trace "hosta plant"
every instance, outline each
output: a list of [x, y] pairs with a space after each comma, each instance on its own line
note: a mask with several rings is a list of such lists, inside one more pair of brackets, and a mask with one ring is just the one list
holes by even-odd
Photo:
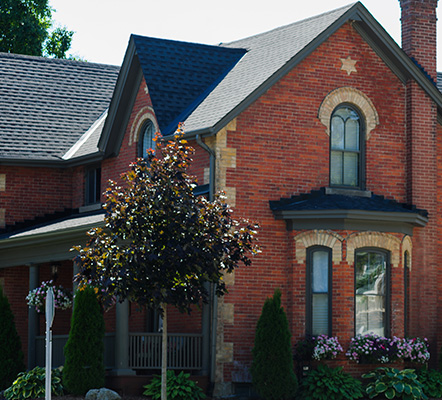
[[[4, 391], [4, 397], [8, 400], [18, 400], [35, 399], [45, 397], [45, 368], [40, 367], [36, 367], [28, 372], [19, 373], [17, 378], [9, 388]], [[51, 393], [56, 396], [63, 396], [62, 374], [61, 369], [52, 369], [51, 378]]]
[[396, 398], [406, 400], [412, 400], [427, 399], [427, 397], [424, 393], [421, 382], [420, 383], [414, 370], [410, 369], [399, 370], [394, 368], [381, 367], [363, 376], [363, 378], [372, 379], [365, 389], [370, 399], [379, 396], [385, 396], [385, 398], [390, 399]]
[[[167, 398], [170, 400], [196, 400], [203, 399], [206, 397], [201, 388], [193, 381], [189, 379], [190, 375], [185, 373], [182, 370], [177, 376], [173, 370], [167, 370]], [[144, 386], [145, 390], [143, 394], [152, 398], [152, 400], [157, 400], [161, 399], [161, 376], [158, 375], [153, 378], [150, 384]]]
[[306, 377], [301, 381], [299, 399], [306, 400], [349, 400], [358, 399], [363, 397], [363, 388], [361, 382], [350, 375], [342, 371], [342, 367], [336, 368], [330, 368], [324, 365], [319, 365], [317, 369], [309, 371]]
[[417, 371], [418, 380], [422, 385], [423, 390], [426, 395], [431, 398], [442, 398], [442, 373], [439, 371], [433, 369], [429, 370], [425, 369], [420, 369], [422, 370]]

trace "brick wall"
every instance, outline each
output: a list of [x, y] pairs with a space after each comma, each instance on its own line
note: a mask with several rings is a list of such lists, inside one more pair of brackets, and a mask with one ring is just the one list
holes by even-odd
[[5, 209], [5, 224], [8, 225], [30, 219], [57, 211], [62, 211], [66, 208], [72, 208], [72, 173], [71, 169], [40, 168], [34, 167], [30, 168], [26, 167], [0, 166], [0, 173], [3, 177], [3, 190], [0, 190], [0, 208]]
[[[263, 253], [254, 259], [251, 267], [236, 269], [233, 284], [223, 302], [233, 308], [233, 318], [223, 323], [222, 343], [232, 345], [232, 357], [227, 357], [217, 366], [225, 381], [232, 381], [245, 376], [244, 372], [250, 364], [256, 324], [266, 297], [272, 295], [275, 288], [280, 288], [283, 294], [282, 301], [288, 314], [294, 341], [305, 335], [305, 262], [297, 261], [294, 240], [299, 231], [288, 232], [284, 222], [275, 220], [267, 202], [329, 185], [329, 137], [318, 116], [318, 111], [327, 95], [337, 88], [350, 87], [362, 92], [372, 103], [379, 116], [379, 123], [371, 132], [366, 144], [366, 189], [400, 202], [417, 201], [417, 197], [409, 198], [408, 161], [406, 102], [408, 89], [381, 60], [348, 23], [340, 29], [238, 117], [235, 128], [227, 132], [226, 148], [235, 151], [235, 163], [225, 168], [225, 187], [233, 188], [236, 214], [259, 222], [261, 226], [259, 237]], [[334, 334], [341, 336], [345, 346], [354, 332], [354, 270], [353, 261], [347, 252], [346, 243], [354, 232], [340, 230], [343, 242], [342, 258], [333, 262], [333, 324]], [[429, 249], [435, 253], [430, 242], [435, 243], [436, 237], [426, 228], [417, 230], [413, 239], [412, 300], [411, 327], [422, 326], [432, 319], [431, 328], [414, 330], [414, 335], [435, 332], [435, 297], [430, 297], [434, 292], [422, 277], [431, 270], [435, 279], [433, 261], [424, 272], [420, 272], [420, 257]], [[392, 268], [392, 334], [403, 335], [404, 327], [402, 244], [407, 235], [390, 233], [397, 243], [396, 263]], [[349, 74], [343, 70], [341, 60], [348, 57], [356, 61], [356, 71]], [[425, 319], [418, 323], [419, 314], [429, 301], [430, 307]], [[423, 209], [432, 205], [424, 201], [418, 203]]]

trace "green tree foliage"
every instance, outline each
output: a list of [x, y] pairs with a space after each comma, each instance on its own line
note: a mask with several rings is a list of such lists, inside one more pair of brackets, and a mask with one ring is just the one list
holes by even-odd
[[49, 4], [49, 0], [1, 0], [0, 5], [0, 51], [5, 52], [38, 56], [45, 56], [59, 58], [66, 58], [66, 52], [70, 48], [72, 39], [74, 32], [68, 30], [64, 27], [59, 27], [51, 31], [53, 25], [52, 14], [52, 10]]
[[77, 395], [84, 395], [88, 390], [102, 388], [104, 384], [105, 373], [103, 356], [104, 352], [104, 320], [100, 306], [94, 288], [86, 285], [76, 292], [69, 336], [69, 338], [64, 350], [65, 356], [65, 365], [63, 371], [63, 381], [66, 388], [70, 393]]
[[14, 318], [8, 299], [4, 294], [2, 289], [0, 286], [0, 350], [0, 389], [5, 389], [10, 386], [17, 376], [17, 374], [25, 369], [23, 361], [23, 355], [21, 347], [21, 342], [15, 327]]
[[254, 347], [252, 351], [253, 359], [251, 370], [253, 383], [259, 394], [266, 400], [274, 400], [291, 399], [294, 395], [297, 389], [297, 380], [294, 371], [290, 340], [291, 335], [289, 329], [287, 318], [284, 310], [281, 306], [281, 291], [275, 290], [273, 298], [267, 298], [264, 304], [261, 315], [258, 321], [256, 331]]
[[247, 265], [251, 263], [249, 255], [258, 251], [253, 241], [257, 227], [245, 221], [240, 222], [232, 218], [232, 212], [220, 196], [211, 202], [202, 196], [196, 196], [193, 191], [196, 186], [195, 179], [188, 174], [194, 151], [182, 137], [183, 133], [180, 129], [175, 137], [165, 144], [158, 142], [155, 155], [152, 150], [146, 159], [139, 158], [122, 177], [124, 184], [122, 188], [112, 181], [105, 195], [106, 199], [104, 207], [106, 211], [105, 221], [107, 230], [94, 229], [89, 232], [90, 240], [86, 248], [77, 247], [80, 253], [76, 260], [80, 266], [80, 275], [84, 281], [91, 281], [93, 285], [102, 288], [107, 295], [130, 300], [152, 308], [161, 308], [165, 304], [173, 305], [183, 312], [190, 312], [192, 304], [208, 301], [207, 282], [217, 283], [217, 295], [226, 294], [226, 287], [222, 277], [224, 272], [231, 272], [241, 263]]

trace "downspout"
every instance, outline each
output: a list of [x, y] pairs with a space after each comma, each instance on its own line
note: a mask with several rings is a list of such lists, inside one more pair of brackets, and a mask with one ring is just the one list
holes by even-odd
[[[213, 284], [210, 296], [212, 301], [211, 302], [212, 306], [211, 313], [212, 317], [211, 336], [211, 349], [210, 353], [211, 355], [210, 364], [210, 392], [213, 392], [215, 380], [216, 358], [216, 343], [217, 321], [218, 317], [217, 308], [218, 299], [216, 295], [216, 284]], [[215, 153], [207, 144], [203, 142], [199, 134], [196, 134], [196, 141], [201, 148], [208, 152], [210, 157], [209, 174], [209, 200], [212, 201], [214, 200], [215, 184], [215, 160], [216, 158]]]

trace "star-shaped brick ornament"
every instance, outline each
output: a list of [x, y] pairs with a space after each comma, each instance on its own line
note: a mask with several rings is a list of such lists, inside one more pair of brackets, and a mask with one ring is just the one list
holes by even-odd
[[342, 63], [341, 70], [342, 70], [346, 71], [349, 76], [352, 72], [357, 72], [355, 65], [357, 62], [356, 60], [352, 60], [350, 56], [349, 55], [346, 59], [342, 58], [340, 59]]

